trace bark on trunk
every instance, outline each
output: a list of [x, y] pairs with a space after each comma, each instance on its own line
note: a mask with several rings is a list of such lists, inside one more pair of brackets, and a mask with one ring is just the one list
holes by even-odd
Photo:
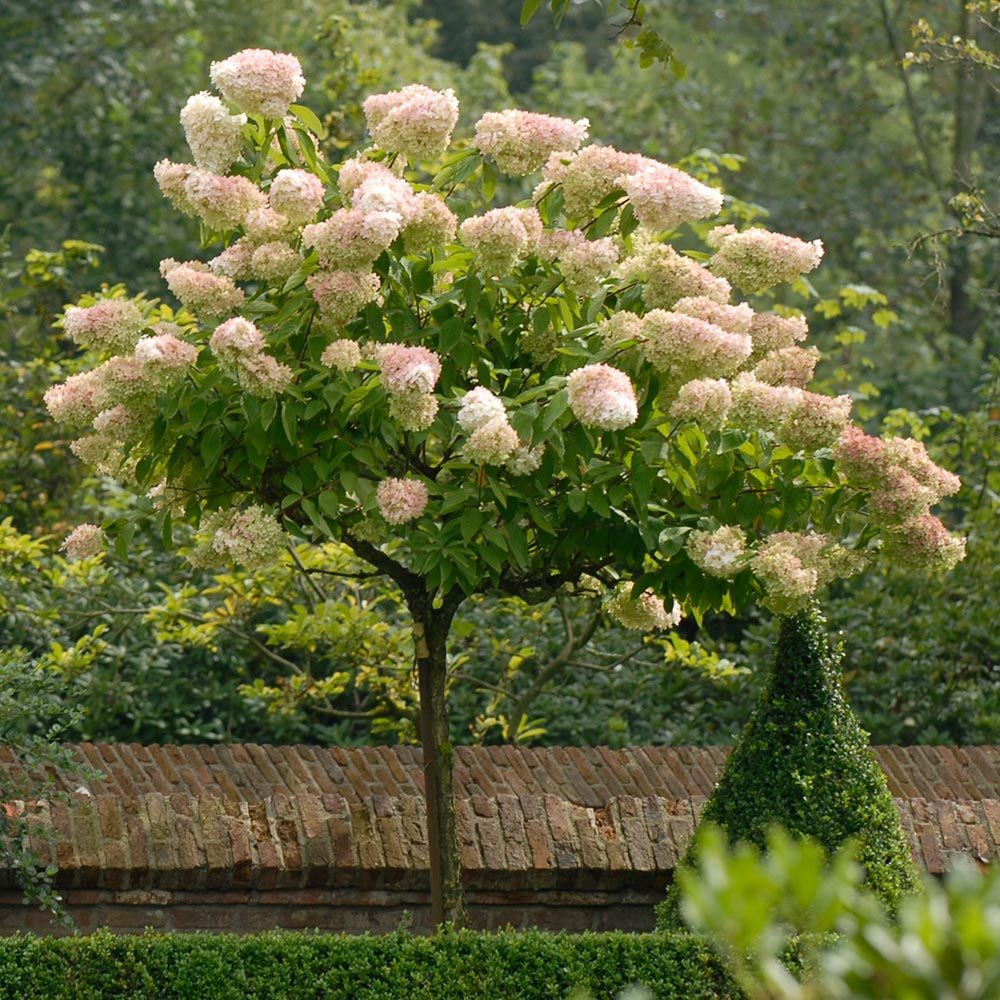
[[453, 786], [454, 749], [450, 740], [446, 696], [447, 665], [446, 646], [453, 610], [433, 609], [424, 601], [416, 600], [409, 605], [414, 621], [413, 631], [420, 700], [420, 733], [422, 746], [430, 871], [432, 920], [437, 927], [448, 922], [459, 928], [467, 923]]

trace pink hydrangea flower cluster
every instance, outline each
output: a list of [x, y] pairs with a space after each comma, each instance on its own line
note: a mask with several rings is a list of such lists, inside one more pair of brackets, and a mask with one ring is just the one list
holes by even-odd
[[404, 164], [400, 161], [394, 168], [390, 168], [385, 161], [365, 159], [362, 153], [342, 163], [337, 176], [337, 183], [342, 198], [345, 202], [349, 201], [355, 190], [363, 183], [372, 178], [387, 177], [398, 178]]
[[746, 562], [747, 548], [745, 531], [736, 526], [721, 526], [713, 531], [695, 530], [689, 533], [685, 547], [692, 561], [704, 572], [711, 576], [722, 578], [731, 578], [742, 569]]
[[955, 494], [962, 486], [959, 478], [933, 462], [922, 443], [914, 439], [873, 437], [854, 426], [845, 428], [834, 451], [839, 470], [852, 485], [869, 490], [868, 507], [872, 520], [886, 529], [884, 549], [905, 565], [932, 570], [952, 568], [964, 555], [964, 540], [950, 536], [943, 524], [929, 513], [930, 507], [944, 497]]
[[713, 374], [731, 374], [749, 357], [752, 347], [751, 338], [745, 334], [728, 333], [712, 323], [685, 314], [656, 309], [648, 311], [643, 319], [640, 349], [643, 357], [656, 369], [665, 374], [676, 387], [686, 382]]
[[475, 251], [477, 266], [482, 273], [492, 276], [502, 276], [510, 272], [518, 261], [534, 250], [542, 233], [542, 222], [536, 210], [511, 207], [502, 207], [465, 220], [459, 230], [462, 241]]
[[127, 299], [104, 299], [89, 307], [68, 306], [62, 321], [63, 329], [72, 340], [82, 346], [101, 351], [131, 350], [138, 340], [145, 325], [145, 317], [134, 301]]
[[790, 614], [802, 608], [818, 588], [836, 578], [848, 577], [859, 571], [864, 563], [864, 555], [835, 543], [827, 536], [816, 533], [779, 532], [766, 537], [751, 560], [751, 569], [765, 589], [764, 605], [779, 614]]
[[405, 251], [412, 254], [423, 253], [454, 241], [458, 223], [457, 217], [448, 207], [443, 198], [428, 192], [420, 192], [413, 196], [409, 214], [402, 230], [402, 235]]
[[87, 523], [78, 526], [68, 535], [60, 547], [69, 561], [74, 562], [95, 556], [103, 550], [105, 542], [104, 532], [98, 525]]
[[289, 219], [277, 212], [269, 205], [260, 205], [250, 210], [243, 221], [243, 225], [245, 233], [245, 242], [252, 247], [265, 243], [288, 240], [292, 234], [293, 226]]
[[628, 197], [636, 217], [641, 224], [652, 230], [664, 230], [673, 229], [683, 224], [715, 215], [721, 210], [723, 199], [721, 191], [703, 184], [684, 172], [664, 164], [656, 164], [619, 178], [618, 182]]
[[811, 381], [821, 353], [814, 346], [806, 349], [796, 346], [790, 346], [771, 352], [758, 362], [752, 370], [753, 374], [759, 381], [774, 385], [782, 385], [803, 388]]
[[225, 174], [240, 155], [242, 147], [242, 131], [247, 119], [245, 115], [231, 115], [225, 105], [215, 96], [203, 91], [191, 96], [180, 112], [180, 120], [187, 142], [197, 166], [212, 173]]
[[805, 318], [799, 315], [785, 317], [771, 312], [758, 312], [753, 315], [749, 332], [753, 341], [754, 348], [753, 357], [758, 359], [770, 353], [788, 348], [806, 339], [809, 330]]
[[646, 632], [667, 630], [676, 627], [683, 618], [682, 609], [675, 599], [669, 612], [666, 608], [663, 599], [648, 590], [637, 596], [633, 596], [634, 585], [630, 583], [622, 583], [605, 599], [605, 610], [626, 629]]
[[584, 426], [602, 430], [620, 430], [634, 423], [639, 415], [633, 386], [627, 375], [619, 370], [604, 364], [592, 364], [577, 369], [569, 374], [566, 385], [570, 410]]
[[247, 270], [251, 276], [266, 282], [284, 282], [301, 266], [302, 260], [297, 251], [287, 243], [277, 241], [262, 244], [253, 250]]
[[375, 358], [381, 369], [381, 382], [389, 397], [390, 415], [407, 431], [421, 431], [429, 427], [435, 419], [439, 406], [433, 391], [441, 370], [440, 360], [435, 352], [420, 346], [412, 347], [396, 344], [381, 345], [376, 349]]
[[655, 161], [637, 154], [622, 152], [610, 146], [588, 145], [575, 154], [564, 151], [553, 152], [543, 168], [543, 182], [534, 194], [537, 201], [547, 190], [556, 185], [561, 186], [565, 211], [570, 218], [580, 218], [593, 212], [597, 205], [617, 188], [621, 177], [655, 165]]
[[253, 254], [257, 246], [249, 238], [240, 238], [207, 262], [207, 266], [212, 273], [221, 276], [228, 277], [234, 280], [244, 280], [251, 277]]
[[472, 463], [482, 465], [503, 465], [511, 460], [522, 444], [509, 422], [505, 408], [501, 400], [486, 387], [478, 386], [467, 392], [460, 402], [457, 418], [460, 427], [469, 436], [463, 448], [463, 456]]
[[204, 561], [213, 562], [212, 555], [218, 559], [229, 560], [251, 571], [266, 567], [276, 562], [287, 547], [288, 537], [275, 517], [260, 505], [253, 505], [241, 510], [235, 509], [218, 512], [206, 518], [201, 527], [201, 533], [210, 536], [206, 547], [212, 551], [203, 553]]
[[453, 90], [436, 91], [419, 84], [412, 84], [400, 90], [369, 96], [362, 104], [369, 131], [376, 145], [387, 152], [399, 154], [409, 160], [415, 161], [437, 157], [446, 150], [458, 118], [459, 106]]
[[704, 297], [720, 303], [728, 303], [732, 289], [725, 279], [716, 276], [692, 259], [679, 253], [667, 243], [649, 243], [639, 246], [631, 257], [626, 258], [619, 267], [619, 277], [626, 281], [642, 283], [643, 300], [647, 308], [671, 309], [681, 298]]
[[299, 169], [285, 169], [278, 172], [272, 179], [268, 194], [268, 198], [271, 209], [296, 225], [307, 223], [314, 219], [324, 201], [324, 189], [321, 181], [312, 173]]
[[733, 226], [716, 227], [706, 240], [717, 249], [710, 263], [711, 270], [748, 294], [756, 294], [776, 285], [791, 281], [815, 269], [821, 261], [824, 250], [821, 240], [807, 241], [757, 228], [738, 233]]
[[376, 258], [390, 246], [399, 234], [402, 220], [398, 213], [382, 211], [365, 212], [359, 209], [339, 209], [324, 221], [306, 226], [302, 232], [303, 245], [316, 249], [322, 267], [349, 270], [369, 268]]
[[583, 118], [577, 121], [519, 110], [509, 109], [499, 112], [486, 112], [476, 124], [473, 143], [482, 155], [493, 158], [502, 172], [515, 176], [524, 176], [541, 168], [553, 152], [576, 150], [587, 137], [590, 122]]
[[341, 338], [334, 341], [325, 348], [319, 361], [324, 365], [333, 368], [341, 372], [346, 372], [356, 369], [361, 361], [362, 357], [359, 345], [353, 340]]
[[380, 279], [374, 272], [338, 270], [316, 272], [307, 279], [306, 284], [319, 306], [322, 320], [333, 327], [341, 327], [349, 322], [367, 305], [377, 300], [380, 288]]
[[70, 426], [79, 427], [90, 423], [102, 408], [100, 404], [102, 393], [99, 378], [95, 369], [68, 377], [63, 383], [52, 386], [44, 393], [44, 402], [50, 415], [56, 422]]
[[183, 184], [183, 194], [189, 210], [211, 228], [221, 230], [233, 229], [242, 224], [250, 211], [266, 206], [266, 197], [251, 180], [238, 175], [220, 175], [199, 169], [191, 170]]
[[597, 324], [597, 333], [603, 345], [608, 348], [616, 346], [623, 341], [631, 340], [638, 341], [642, 338], [642, 317], [630, 312], [623, 311], [614, 313]]
[[221, 61], [211, 63], [210, 76], [212, 82], [226, 99], [246, 113], [281, 120], [287, 113], [290, 105], [300, 97], [305, 87], [305, 80], [299, 60], [292, 55], [264, 49], [249, 48], [241, 51]]
[[555, 251], [555, 256], [568, 287], [578, 295], [588, 296], [596, 292], [601, 286], [602, 279], [609, 277], [613, 272], [619, 258], [619, 248], [612, 238], [589, 240], [580, 232], [571, 230], [545, 234], [551, 236], [567, 236]]
[[750, 332], [755, 314], [747, 302], [733, 305], [705, 296], [683, 297], [673, 305], [672, 311], [684, 314], [712, 324], [729, 333], [746, 334]]
[[429, 497], [428, 489], [422, 481], [408, 478], [387, 478], [379, 483], [376, 493], [376, 500], [379, 511], [384, 520], [395, 525], [406, 523], [420, 517], [427, 508]]
[[160, 271], [172, 293], [187, 307], [206, 316], [221, 316], [238, 308], [245, 300], [244, 292], [227, 276], [213, 274], [207, 265], [193, 261], [179, 263], [171, 258], [161, 262]]
[[184, 375], [198, 358], [198, 348], [177, 337], [181, 329], [172, 324], [157, 324], [155, 336], [142, 338], [137, 343], [134, 350], [134, 357], [142, 366], [143, 375], [152, 383], [162, 388]]
[[366, 178], [355, 188], [351, 195], [351, 206], [367, 214], [375, 212], [393, 213], [398, 216], [400, 226], [404, 225], [415, 211], [414, 192], [409, 183], [387, 171], [383, 174]]
[[506, 419], [506, 410], [502, 401], [494, 393], [482, 386], [478, 386], [467, 392], [460, 401], [457, 419], [462, 430], [469, 434], [488, 421], [497, 418]]
[[164, 197], [168, 199], [174, 208], [186, 215], [194, 215], [194, 209], [187, 197], [185, 187], [187, 179], [196, 168], [190, 164], [176, 163], [164, 158], [155, 164], [153, 170], [154, 177]]
[[521, 440], [504, 464], [506, 469], [512, 476], [526, 476], [535, 472], [541, 465], [546, 447], [542, 444], [533, 447]]
[[732, 403], [732, 396], [729, 383], [723, 379], [697, 379], [688, 382], [681, 386], [671, 406], [670, 414], [674, 419], [691, 421], [707, 431], [720, 429], [725, 425]]
[[222, 366], [232, 371], [242, 388], [253, 395], [268, 397], [284, 391], [294, 378], [292, 370], [264, 352], [265, 342], [262, 334], [252, 322], [240, 317], [235, 317], [217, 326], [209, 342], [209, 347]]

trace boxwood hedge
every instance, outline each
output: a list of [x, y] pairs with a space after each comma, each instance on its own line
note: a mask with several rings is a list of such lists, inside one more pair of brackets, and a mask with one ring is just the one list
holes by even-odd
[[198, 934], [95, 935], [57, 938], [21, 936], [0, 940], [0, 996], [29, 1000], [210, 1000], [304, 1000], [308, 998], [349, 998], [353, 1000], [471, 1000], [478, 998], [526, 1000], [574, 997], [614, 998], [631, 984], [643, 984], [655, 997], [667, 1000], [727, 1000], [743, 996], [714, 956], [708, 940], [689, 934], [579, 934], [528, 932], [479, 933], [461, 930], [424, 938], [401, 932], [380, 937], [277, 932], [246, 936]]

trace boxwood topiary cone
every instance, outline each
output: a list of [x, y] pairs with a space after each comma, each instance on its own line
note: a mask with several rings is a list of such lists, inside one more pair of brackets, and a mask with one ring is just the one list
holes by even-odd
[[[731, 842], [749, 841], [763, 848], [768, 827], [779, 823], [793, 833], [815, 838], [830, 852], [852, 837], [858, 842], [858, 860], [866, 869], [866, 884], [893, 912], [902, 896], [918, 890], [917, 873], [883, 773], [870, 748], [869, 740], [843, 695], [840, 685], [839, 656], [831, 651], [822, 614], [815, 605], [782, 620], [772, 671], [759, 695], [753, 714], [731, 753], [722, 777], [701, 814], [701, 823], [714, 823], [726, 830]], [[676, 880], [657, 911], [659, 929], [681, 926]], [[681, 866], [693, 864], [693, 849], [690, 845]]]

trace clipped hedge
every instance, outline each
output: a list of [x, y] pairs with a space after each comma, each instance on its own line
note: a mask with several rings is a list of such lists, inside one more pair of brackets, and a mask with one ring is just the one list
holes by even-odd
[[716, 960], [707, 939], [689, 934], [571, 934], [530, 932], [481, 933], [462, 931], [421, 938], [402, 932], [379, 937], [275, 932], [248, 936], [196, 934], [96, 935], [64, 938], [22, 937], [0, 939], [0, 996], [29, 1000], [101, 1000], [120, 997], [132, 1000], [304, 1000], [308, 998], [367, 1000], [470, 1000], [486, 998], [555, 1000], [569, 995], [613, 998], [628, 985], [640, 983], [665, 1000], [727, 1000], [744, 996]]
[[[764, 849], [769, 828], [777, 823], [796, 835], [813, 837], [832, 853], [850, 838], [857, 842], [857, 858], [864, 867], [866, 885], [893, 913], [904, 896], [920, 890], [917, 872], [883, 772], [871, 750], [869, 739], [840, 689], [840, 655], [830, 647], [825, 620], [817, 606], [813, 605], [782, 620], [771, 672], [760, 693], [753, 714], [730, 755], [722, 776], [700, 817], [700, 824], [714, 823], [726, 830], [731, 842], [748, 841]], [[676, 879], [657, 911], [660, 930], [681, 927], [678, 884]], [[681, 865], [694, 868], [697, 862], [697, 837], [690, 844]]]

